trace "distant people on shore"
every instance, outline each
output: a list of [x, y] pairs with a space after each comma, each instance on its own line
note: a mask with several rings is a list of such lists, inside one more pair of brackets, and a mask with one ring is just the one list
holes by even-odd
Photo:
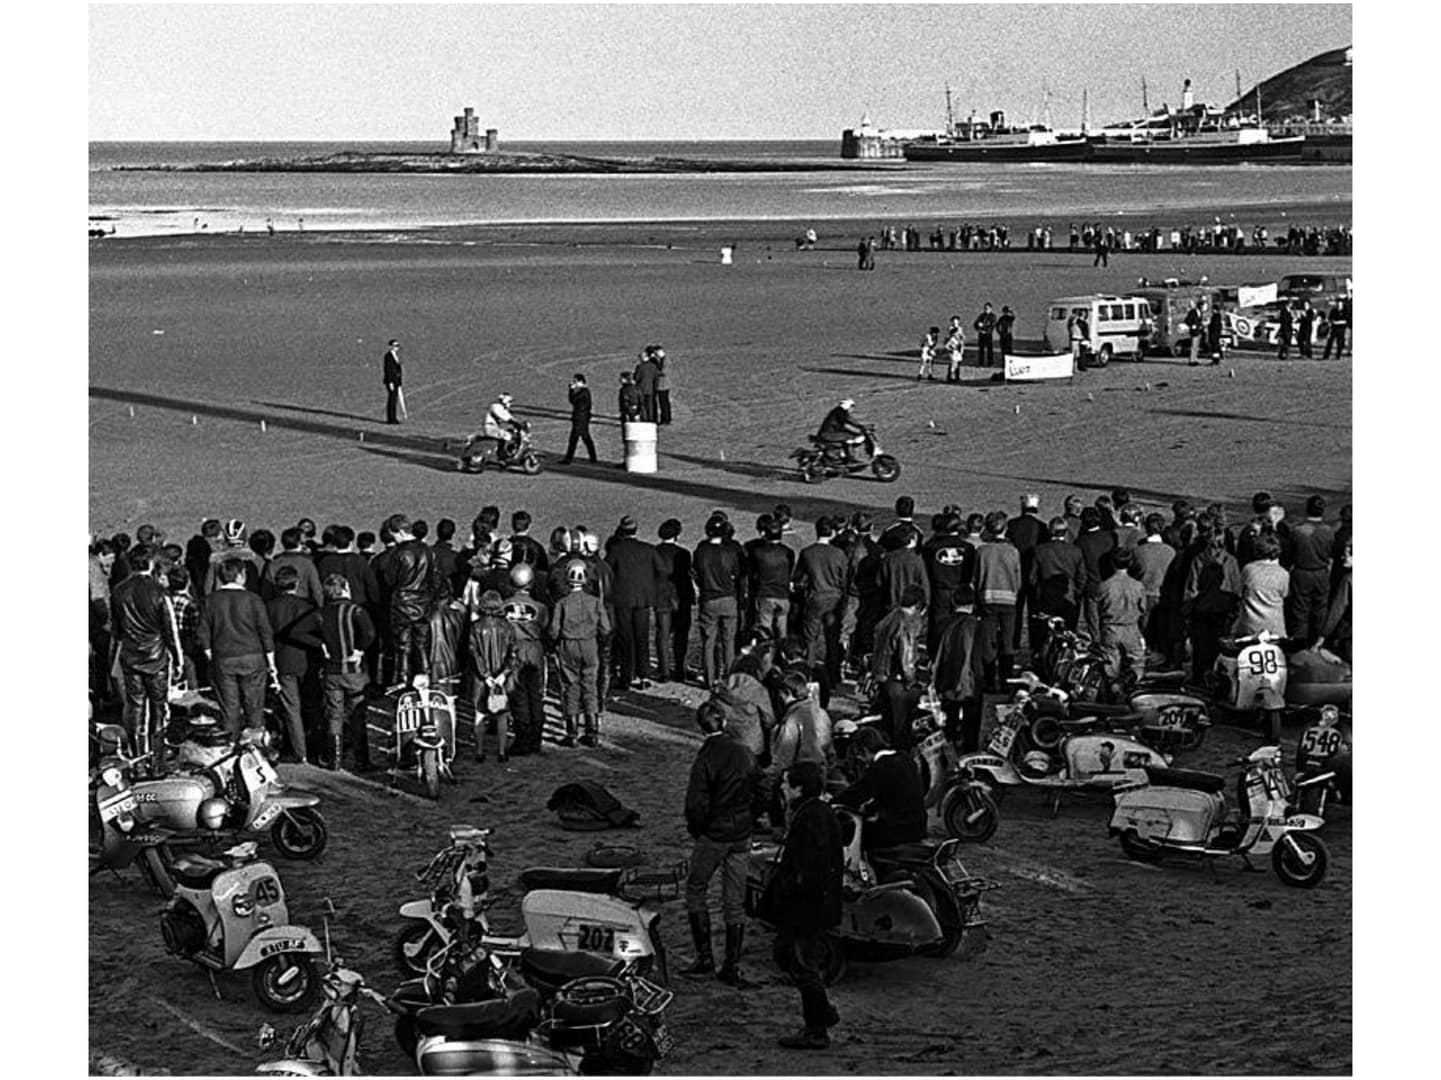
[[[1167, 251], [1197, 254], [1265, 252], [1293, 255], [1350, 256], [1353, 250], [1350, 224], [1291, 226], [1274, 240], [1264, 224], [1251, 227], [1214, 221], [1210, 224], [1166, 227], [1154, 226], [1134, 230], [1096, 223], [1069, 224], [1067, 250], [1091, 255], [1095, 267], [1106, 267], [1111, 253], [1151, 253]], [[1010, 227], [1003, 223], [987, 225], [964, 223], [952, 226], [940, 224], [929, 234], [927, 251], [1011, 251]], [[881, 250], [922, 251], [922, 234], [914, 225], [884, 227], [878, 244]], [[1024, 250], [1029, 252], [1053, 250], [1051, 225], [1040, 223], [1027, 230]]]

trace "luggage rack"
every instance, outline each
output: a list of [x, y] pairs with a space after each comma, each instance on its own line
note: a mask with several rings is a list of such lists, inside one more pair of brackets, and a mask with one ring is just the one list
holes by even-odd
[[635, 867], [627, 869], [622, 875], [620, 889], [628, 898], [649, 899], [660, 901], [678, 899], [690, 869], [689, 859], [682, 859], [668, 869], [646, 869]]
[[1000, 882], [982, 876], [970, 874], [957, 856], [939, 863], [938, 870], [948, 884], [959, 888], [966, 893], [978, 894], [1000, 888]]

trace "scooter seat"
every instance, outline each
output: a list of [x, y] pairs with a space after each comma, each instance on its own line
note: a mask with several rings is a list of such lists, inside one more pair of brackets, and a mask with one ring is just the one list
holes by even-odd
[[459, 1005], [429, 1006], [418, 1011], [415, 1018], [416, 1030], [420, 1036], [436, 1036], [456, 1040], [489, 1039], [523, 1039], [538, 1020], [540, 997], [534, 989], [526, 988], [502, 999]]
[[1069, 708], [1069, 715], [1071, 719], [1078, 719], [1084, 717], [1116, 717], [1130, 715], [1133, 711], [1130, 705], [1126, 704], [1086, 703], [1072, 703]]
[[178, 884], [191, 888], [209, 888], [215, 877], [227, 867], [225, 863], [196, 854], [188, 854], [176, 860], [173, 866], [173, 872]]
[[623, 872], [621, 868], [578, 868], [532, 867], [521, 871], [520, 882], [527, 891], [538, 889], [550, 889], [611, 895], [616, 894], [619, 890]]
[[1145, 770], [1151, 785], [1172, 786], [1216, 794], [1223, 792], [1225, 784], [1225, 777], [1199, 771], [1147, 766]]
[[889, 848], [873, 849], [870, 853], [872, 860], [876, 862], [900, 865], [929, 865], [936, 849], [936, 845], [924, 842], [911, 842], [897, 845]]
[[1124, 712], [1114, 713], [1109, 711], [1104, 714], [1064, 718], [1058, 721], [1062, 729], [1070, 733], [1103, 726], [1107, 728], [1132, 724], [1144, 719], [1144, 715], [1126, 708]]
[[553, 989], [579, 978], [598, 976], [617, 977], [626, 969], [627, 961], [612, 956], [578, 951], [527, 948], [520, 951], [520, 968], [522, 976], [534, 985]]

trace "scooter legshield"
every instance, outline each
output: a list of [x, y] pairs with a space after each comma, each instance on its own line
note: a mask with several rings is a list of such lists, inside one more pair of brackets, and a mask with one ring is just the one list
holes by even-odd
[[566, 1055], [538, 1045], [499, 1039], [456, 1041], [433, 1037], [421, 1040], [416, 1052], [417, 1064], [422, 1075], [495, 1075], [518, 1076], [573, 1075], [578, 1074], [578, 1062]]
[[238, 971], [254, 966], [270, 956], [282, 953], [297, 953], [322, 954], [323, 950], [317, 938], [307, 927], [291, 925], [269, 927], [255, 934], [245, 945], [232, 966]]
[[258, 1074], [294, 1076], [299, 1075], [329, 1075], [327, 1068], [324, 1064], [301, 1059], [282, 1059], [277, 1061], [267, 1062], [255, 1067]]

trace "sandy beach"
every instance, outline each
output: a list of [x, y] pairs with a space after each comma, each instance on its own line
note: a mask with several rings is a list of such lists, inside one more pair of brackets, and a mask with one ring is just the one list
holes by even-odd
[[[909, 492], [920, 506], [1013, 507], [1020, 490], [1039, 490], [1049, 511], [1067, 493], [1127, 484], [1149, 503], [1184, 495], [1240, 505], [1261, 488], [1297, 504], [1311, 490], [1341, 499], [1350, 489], [1351, 362], [1281, 363], [1261, 353], [1234, 352], [1220, 369], [1157, 361], [1087, 372], [1068, 383], [1002, 387], [970, 367], [963, 387], [915, 383], [915, 355], [923, 330], [957, 312], [968, 324], [986, 301], [1015, 308], [1020, 347], [1034, 346], [1049, 299], [1094, 291], [1126, 292], [1141, 276], [1257, 282], [1299, 269], [1349, 273], [1349, 260], [1322, 257], [1117, 255], [1102, 269], [1083, 253], [880, 252], [875, 273], [856, 272], [853, 243], [877, 221], [823, 229], [819, 251], [795, 252], [796, 223], [440, 229], [400, 243], [383, 234], [102, 241], [91, 245], [91, 517], [94, 528], [114, 530], [149, 521], [178, 536], [209, 515], [282, 523], [303, 515], [366, 527], [395, 509], [465, 522], [483, 502], [529, 506], [540, 521], [581, 520], [606, 529], [628, 509], [649, 529], [672, 512], [690, 521], [717, 505], [747, 517], [784, 499], [807, 522], [824, 509], [884, 507]], [[569, 420], [564, 391], [572, 372], [585, 372], [597, 399], [596, 434], [607, 469], [549, 467], [542, 477], [458, 475], [447, 448], [473, 430], [495, 393], [511, 391], [551, 465], [562, 453]], [[805, 487], [787, 467], [787, 456], [839, 396], [851, 396], [904, 467], [896, 485], [851, 478]], [[649, 478], [623, 474], [614, 389], [648, 341], [665, 345], [674, 371], [676, 423], [662, 433], [660, 472]], [[385, 428], [379, 358], [389, 337], [404, 341], [408, 424]], [[736, 245], [735, 265], [720, 265], [723, 244]]]

